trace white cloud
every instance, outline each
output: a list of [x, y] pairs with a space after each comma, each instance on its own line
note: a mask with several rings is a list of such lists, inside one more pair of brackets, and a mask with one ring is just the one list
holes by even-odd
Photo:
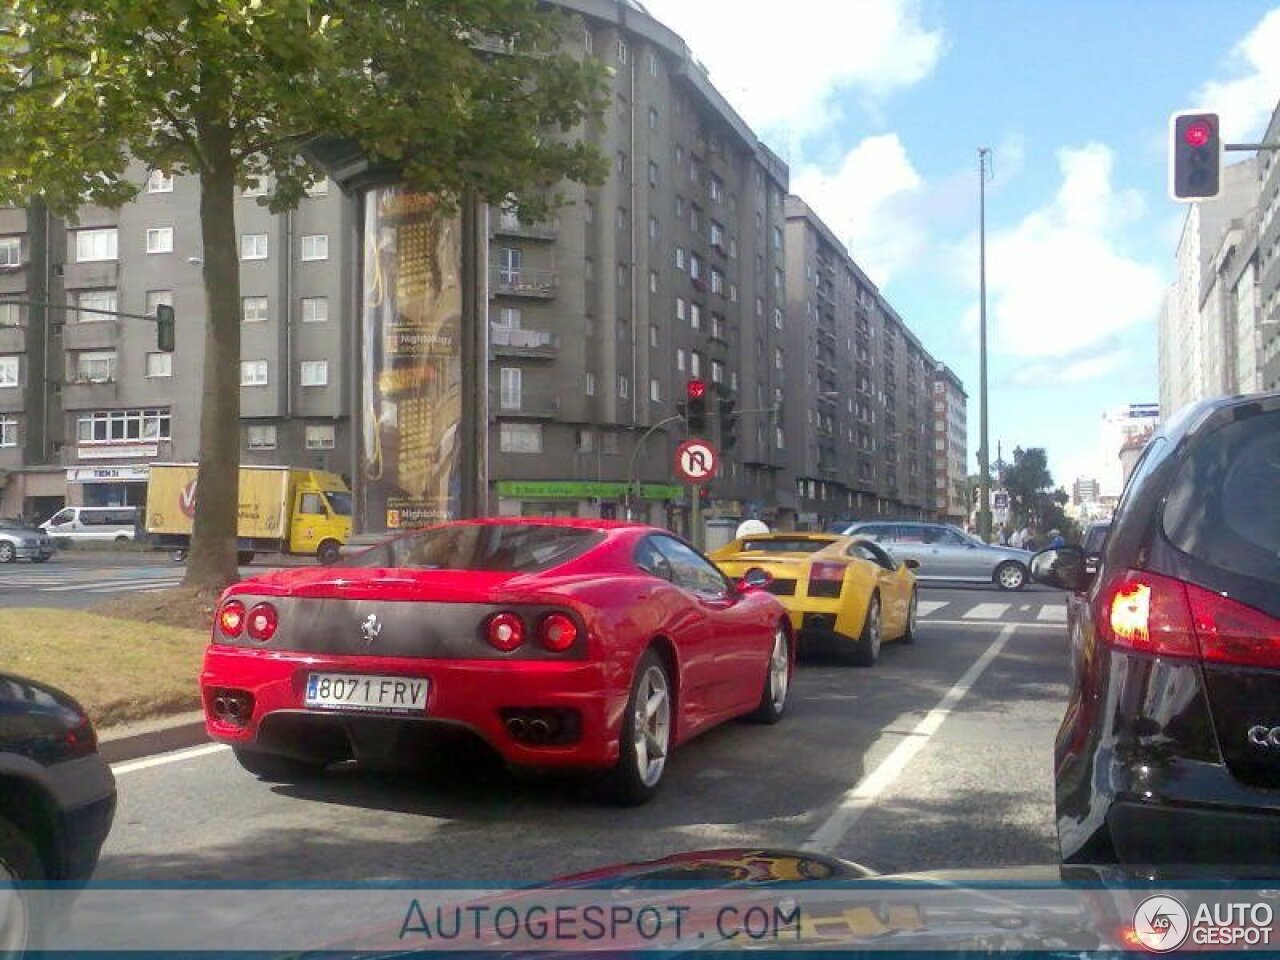
[[911, 201], [920, 195], [925, 185], [896, 133], [867, 137], [852, 148], [833, 172], [807, 166], [792, 175], [791, 191], [803, 198], [848, 247], [855, 261], [882, 287], [903, 267], [916, 260], [925, 244], [927, 234], [921, 221], [913, 214]]
[[684, 38], [693, 53], [710, 71], [712, 82], [759, 133], [803, 136], [822, 131], [838, 117], [835, 94], [857, 89], [873, 99], [920, 82], [932, 72], [943, 51], [943, 34], [922, 23], [920, 0], [794, 0], [782, 7], [774, 0], [642, 0], [651, 14]]
[[1130, 361], [1130, 350], [1117, 350], [1096, 355], [1063, 360], [1059, 363], [1036, 363], [1019, 369], [1012, 377], [1013, 382], [1022, 386], [1035, 386], [1053, 384], [1078, 385], [1096, 381], [1119, 372]]
[[1280, 94], [1280, 7], [1270, 11], [1233, 49], [1229, 59], [1229, 69], [1238, 76], [1233, 79], [1207, 82], [1196, 94], [1197, 102], [1189, 106], [1214, 110], [1220, 114], [1224, 134], [1228, 141], [1252, 139], [1261, 135]]
[[[1118, 332], [1151, 320], [1157, 312], [1165, 286], [1159, 271], [1126, 255], [1116, 244], [1115, 233], [1143, 213], [1142, 197], [1134, 190], [1117, 190], [1112, 183], [1112, 150], [1096, 143], [1084, 147], [1059, 151], [1058, 160], [1063, 179], [1056, 197], [1012, 227], [989, 234], [987, 246], [988, 289], [993, 351], [1028, 358], [1074, 355], [1113, 342]], [[965, 321], [971, 324], [976, 304]]]

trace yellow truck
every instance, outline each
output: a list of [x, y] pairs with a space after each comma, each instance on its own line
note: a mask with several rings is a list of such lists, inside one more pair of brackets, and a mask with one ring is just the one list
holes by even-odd
[[[322, 564], [335, 562], [352, 529], [352, 497], [348, 487], [339, 475], [323, 471], [283, 466], [241, 466], [239, 474], [239, 496], [238, 549], [240, 563], [249, 563], [257, 552], [285, 553], [316, 556]], [[197, 465], [193, 463], [155, 463], [150, 466], [146, 507], [146, 528], [151, 544], [174, 550], [176, 559], [184, 558], [191, 536], [197, 493]]]

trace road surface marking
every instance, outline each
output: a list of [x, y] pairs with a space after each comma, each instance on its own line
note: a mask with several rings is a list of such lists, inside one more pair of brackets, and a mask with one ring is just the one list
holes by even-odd
[[101, 594], [123, 592], [135, 592], [156, 590], [176, 586], [182, 582], [180, 578], [174, 578], [165, 580], [155, 580], [136, 582], [122, 585], [85, 587], [85, 593]]
[[949, 605], [949, 601], [918, 601], [917, 608], [918, 616], [925, 617]]
[[892, 751], [874, 769], [843, 795], [833, 812], [805, 843], [803, 849], [818, 852], [832, 852], [879, 795], [891, 786], [938, 730], [949, 715], [1003, 649], [1008, 640], [1018, 628], [1014, 623], [1003, 627], [996, 638], [938, 703]]
[[75, 583], [40, 588], [45, 592], [60, 592], [81, 591], [93, 588], [98, 589], [109, 586], [114, 587], [125, 586], [140, 582], [135, 578], [115, 579], [104, 581], [83, 581]]
[[[932, 619], [923, 621], [923, 626], [936, 627], [942, 626], [951, 627], [984, 628], [989, 630], [992, 625], [989, 621], [977, 620]], [[1059, 624], [1031, 622], [1021, 622], [1016, 624], [1020, 629], [1041, 630], [1059, 632], [1064, 628]]]
[[962, 615], [964, 619], [977, 620], [999, 620], [1010, 609], [1011, 603], [980, 603]]
[[1019, 606], [1020, 612], [1029, 612], [1032, 608], [1032, 604], [1023, 604]]
[[1065, 606], [1043, 606], [1040, 610], [1038, 616], [1038, 620], [1065, 624], [1067, 621], [1067, 612]]
[[178, 762], [195, 759], [229, 750], [227, 745], [212, 743], [161, 754], [137, 760], [113, 764], [110, 769], [117, 776]]

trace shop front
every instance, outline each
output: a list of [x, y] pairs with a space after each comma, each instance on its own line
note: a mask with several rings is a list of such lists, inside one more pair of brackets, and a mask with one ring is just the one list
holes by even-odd
[[145, 508], [149, 470], [148, 465], [129, 465], [97, 466], [88, 467], [84, 466], [68, 468], [66, 472], [67, 504], [76, 506], [109, 507], [131, 506]]
[[683, 486], [663, 484], [642, 484], [632, 489], [633, 497], [628, 503], [628, 489], [625, 483], [582, 481], [500, 481], [495, 484], [497, 499], [497, 514], [504, 516], [570, 517], [625, 520], [629, 518], [642, 523], [678, 530], [686, 492]]

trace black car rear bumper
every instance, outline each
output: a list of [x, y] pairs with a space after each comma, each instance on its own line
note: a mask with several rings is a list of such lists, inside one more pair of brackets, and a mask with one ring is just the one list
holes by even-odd
[[63, 880], [74, 883], [85, 882], [91, 877], [97, 864], [101, 849], [109, 833], [113, 821], [117, 797], [114, 793], [86, 806], [70, 811], [64, 815]]

